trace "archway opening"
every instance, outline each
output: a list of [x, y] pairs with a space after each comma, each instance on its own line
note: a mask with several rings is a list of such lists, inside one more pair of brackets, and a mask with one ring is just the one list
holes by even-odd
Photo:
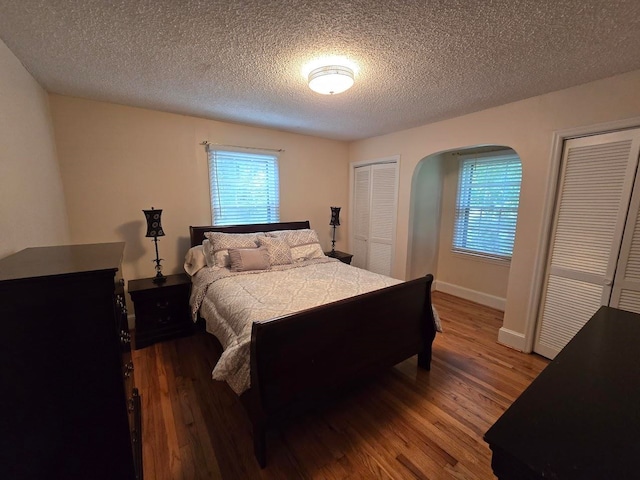
[[[415, 278], [431, 272], [436, 277], [435, 289], [499, 309], [504, 310], [510, 267], [511, 253], [507, 237], [510, 226], [505, 223], [506, 214], [511, 215], [513, 236], [515, 235], [520, 178], [515, 193], [508, 183], [510, 170], [503, 168], [509, 158], [510, 168], [521, 171], [521, 163], [518, 155], [511, 147], [498, 145], [483, 145], [454, 149], [425, 156], [417, 165], [412, 178], [411, 201], [407, 263], [408, 278]], [[505, 171], [503, 176], [496, 175], [493, 182], [505, 182], [492, 190], [476, 190], [471, 198], [468, 190], [459, 190], [465, 186], [469, 187], [467, 176], [471, 172], [477, 177], [471, 182], [472, 188], [478, 188], [478, 182], [486, 180], [486, 175], [493, 175], [498, 170]], [[477, 205], [481, 198], [487, 199], [487, 205]], [[511, 213], [507, 212], [503, 205], [510, 205]], [[473, 198], [471, 205], [463, 201]], [[505, 231], [495, 230], [498, 225]]]

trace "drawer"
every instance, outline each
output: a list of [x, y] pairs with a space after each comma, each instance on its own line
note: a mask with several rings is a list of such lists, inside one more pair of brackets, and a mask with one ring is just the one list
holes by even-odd
[[122, 377], [124, 384], [125, 396], [126, 398], [130, 397], [133, 390], [134, 384], [134, 365], [131, 359], [131, 355], [129, 353], [128, 357], [123, 357], [121, 365]]
[[128, 400], [128, 405], [127, 405], [130, 421], [130, 429], [131, 441], [133, 452], [133, 456], [136, 479], [141, 480], [143, 479], [142, 445], [142, 421], [141, 398], [137, 388], [134, 388]]
[[190, 284], [182, 284], [174, 286], [130, 292], [134, 304], [135, 318], [135, 348], [143, 348], [156, 342], [194, 333], [194, 326], [191, 320], [189, 302]]
[[151, 328], [153, 329], [171, 327], [184, 321], [185, 315], [188, 316], [188, 299], [187, 295], [174, 294], [161, 297], [143, 297], [135, 302], [136, 329], [141, 327], [145, 329]]

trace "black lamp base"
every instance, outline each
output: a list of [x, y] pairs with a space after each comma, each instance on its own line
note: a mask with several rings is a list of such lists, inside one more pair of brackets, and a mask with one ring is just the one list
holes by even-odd
[[152, 282], [156, 284], [161, 284], [166, 281], [166, 277], [162, 273], [162, 268], [161, 261], [164, 259], [159, 258], [158, 249], [158, 240], [157, 236], [154, 238], [156, 257], [153, 261], [156, 263], [155, 268], [157, 273]]
[[166, 276], [162, 275], [161, 271], [160, 273], [159, 271], [155, 277], [154, 276], [153, 283], [157, 284], [161, 284], [165, 282], [166, 282], [167, 278]]
[[336, 231], [336, 225], [332, 225], [333, 228], [332, 243], [331, 255], [329, 256], [335, 256], [335, 247], [336, 239], [335, 241]]

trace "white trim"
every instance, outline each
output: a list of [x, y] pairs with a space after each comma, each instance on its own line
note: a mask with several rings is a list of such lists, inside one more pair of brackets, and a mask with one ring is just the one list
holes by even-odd
[[548, 347], [548, 346], [538, 344], [536, 347], [537, 352], [534, 352], [548, 359], [552, 360], [558, 355], [559, 351], [553, 348]]
[[470, 260], [482, 262], [489, 263], [506, 267], [510, 267], [512, 257], [502, 257], [489, 255], [471, 251], [466, 251], [459, 249], [451, 249], [450, 252], [453, 255]]
[[433, 286], [434, 290], [443, 292], [496, 309], [504, 312], [505, 309], [506, 299], [452, 284], [435, 280]]
[[632, 118], [554, 131], [552, 135], [552, 145], [551, 149], [546, 193], [543, 208], [543, 225], [535, 255], [535, 259], [533, 279], [531, 283], [530, 300], [526, 310], [524, 342], [524, 352], [528, 353], [532, 352], [535, 340], [538, 314], [544, 281], [554, 211], [557, 194], [557, 187], [562, 154], [565, 140], [572, 138], [599, 134], [614, 131], [640, 127], [640, 117], [632, 117]]
[[521, 333], [501, 327], [498, 334], [498, 343], [522, 352], [530, 353], [525, 350], [526, 345], [525, 336]]
[[393, 156], [384, 157], [376, 159], [368, 160], [363, 160], [354, 162], [350, 162], [350, 167], [352, 171], [355, 167], [360, 167], [370, 165], [388, 163], [400, 163], [400, 155], [391, 155]]

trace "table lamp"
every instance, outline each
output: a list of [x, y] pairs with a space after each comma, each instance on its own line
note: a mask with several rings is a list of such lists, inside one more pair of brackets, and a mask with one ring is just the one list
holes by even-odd
[[332, 246], [331, 254], [334, 255], [335, 253], [335, 241], [336, 227], [340, 225], [339, 215], [341, 207], [330, 207], [331, 211], [331, 215], [330, 226], [333, 227]]

